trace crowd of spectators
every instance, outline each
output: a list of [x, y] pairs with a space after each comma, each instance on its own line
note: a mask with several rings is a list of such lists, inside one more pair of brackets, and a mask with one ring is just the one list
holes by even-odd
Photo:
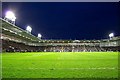
[[75, 45], [77, 46], [73, 45], [74, 46], [70, 45], [72, 46], [67, 45], [65, 46], [60, 45], [62, 46], [52, 46], [54, 45], [50, 46], [33, 46], [25, 45], [24, 43], [20, 43], [12, 41], [6, 40], [2, 40], [2, 51], [5, 52], [93, 52], [108, 51], [117, 51], [120, 49], [117, 47], [103, 47], [97, 46], [83, 45]]

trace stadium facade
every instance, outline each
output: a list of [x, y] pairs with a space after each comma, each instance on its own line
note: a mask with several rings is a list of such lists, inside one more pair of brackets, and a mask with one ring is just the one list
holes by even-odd
[[29, 33], [25, 30], [22, 29], [1, 18], [0, 17], [0, 22], [2, 22], [2, 27], [1, 26], [0, 28], [2, 28], [1, 40], [2, 40], [2, 51], [5, 52], [94, 52], [103, 51], [101, 52], [106, 51], [120, 51], [120, 36], [114, 37], [110, 39], [93, 40], [45, 40], [39, 39], [39, 38], [35, 36], [30, 33]]

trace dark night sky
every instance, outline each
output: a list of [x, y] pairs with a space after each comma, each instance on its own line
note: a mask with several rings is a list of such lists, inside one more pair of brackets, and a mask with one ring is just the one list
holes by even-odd
[[56, 3], [50, 2], [52, 3], [44, 3], [40, 2], [35, 3], [31, 2], [23, 3], [12, 3], [8, 2], [10, 3], [2, 3], [3, 13], [3, 17], [7, 10], [11, 10], [14, 12], [15, 12], [17, 18], [16, 21], [16, 26], [17, 24], [20, 28], [25, 29], [27, 25], [29, 25], [33, 28], [32, 33], [33, 34], [37, 36], [37, 33], [41, 33], [44, 39], [95, 39], [108, 38], [108, 34], [112, 32], [114, 32], [116, 36], [120, 36], [120, 32], [118, 31], [118, 27], [120, 27], [119, 18], [120, 18], [119, 14], [120, 15], [119, 11], [120, 9], [119, 3], [78, 3]]

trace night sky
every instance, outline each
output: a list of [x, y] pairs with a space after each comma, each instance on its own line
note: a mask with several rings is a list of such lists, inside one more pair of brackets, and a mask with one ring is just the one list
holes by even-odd
[[3, 17], [6, 15], [4, 15], [7, 10], [10, 10], [14, 12], [17, 18], [16, 21], [16, 25], [23, 29], [26, 29], [26, 26], [29, 25], [32, 27], [32, 35], [33, 33], [36, 37], [38, 33], [41, 33], [43, 37], [43, 39], [99, 39], [108, 38], [108, 34], [112, 32], [116, 33], [115, 34], [115, 36], [120, 36], [120, 33], [118, 28], [120, 27], [120, 8], [119, 3], [81, 3], [83, 2], [75, 3], [77, 2], [71, 3], [64, 2], [62, 3], [57, 3], [53, 2], [47, 3], [40, 2], [32, 3], [34, 2], [14, 3], [11, 2], [7, 3], [2, 3], [2, 9]]

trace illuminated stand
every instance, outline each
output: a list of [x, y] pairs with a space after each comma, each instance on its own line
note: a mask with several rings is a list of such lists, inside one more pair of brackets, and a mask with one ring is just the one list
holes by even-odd
[[5, 15], [5, 18], [4, 19], [9, 22], [10, 22], [15, 25], [15, 21], [16, 19], [15, 14], [11, 11], [7, 11]]
[[42, 36], [39, 32], [38, 34], [38, 38], [41, 39]]
[[29, 25], [28, 27], [27, 25], [26, 30], [28, 33], [31, 33], [32, 29]]

